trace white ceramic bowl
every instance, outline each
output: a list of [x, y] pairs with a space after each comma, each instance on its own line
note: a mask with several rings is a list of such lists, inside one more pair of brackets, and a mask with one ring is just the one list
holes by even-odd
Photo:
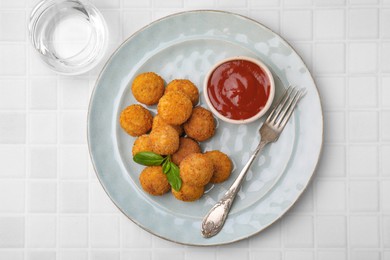
[[[262, 117], [269, 109], [273, 101], [275, 93], [275, 85], [274, 80], [272, 74], [265, 64], [260, 61], [256, 59], [244, 56], [236, 56], [234, 57], [226, 58], [216, 63], [210, 70], [205, 77], [203, 87], [203, 92], [206, 102], [208, 106], [215, 116], [226, 122], [234, 124], [244, 124], [252, 122]], [[208, 82], [210, 77], [217, 67], [224, 63], [233, 60], [245, 60], [253, 63], [257, 65], [265, 72], [269, 79], [270, 83], [270, 91], [268, 99], [263, 109], [261, 109], [258, 113], [251, 117], [246, 119], [234, 119], [228, 118], [223, 115], [218, 111], [213, 106], [208, 95]]]

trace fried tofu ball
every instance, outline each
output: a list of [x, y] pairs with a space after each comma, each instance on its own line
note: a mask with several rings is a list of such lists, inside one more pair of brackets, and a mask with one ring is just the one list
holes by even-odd
[[171, 126], [178, 132], [179, 136], [182, 135], [183, 131], [184, 131], [182, 126], [180, 125], [171, 125], [166, 123], [162, 117], [157, 114], [153, 119], [152, 129], [160, 127], [165, 125], [169, 125]]
[[144, 169], [141, 173], [139, 177], [139, 180], [142, 187], [146, 192], [150, 194], [155, 196], [159, 196], [164, 194], [168, 192], [171, 188], [166, 176], [167, 175], [163, 173], [162, 166], [149, 166]]
[[210, 159], [203, 154], [199, 153], [194, 153], [189, 155], [183, 159], [180, 165], [180, 175], [183, 182], [191, 186], [195, 186], [200, 187], [206, 185], [210, 180], [213, 174], [213, 165]]
[[205, 153], [205, 156], [209, 158], [212, 162], [214, 167], [213, 175], [210, 181], [212, 183], [220, 183], [228, 179], [231, 173], [232, 169], [232, 163], [229, 157], [225, 154], [217, 150], [213, 150], [215, 151], [209, 151]]
[[172, 188], [172, 193], [176, 199], [186, 202], [190, 202], [194, 201], [198, 199], [203, 195], [204, 191], [204, 186], [199, 187], [193, 186], [191, 186], [185, 183], [182, 183], [182, 185], [180, 191], [177, 191]]
[[150, 134], [149, 137], [152, 144], [153, 149], [153, 153], [154, 152], [161, 155], [167, 155], [175, 153], [178, 150], [179, 146], [179, 136], [175, 129], [169, 125], [165, 125], [158, 128], [153, 129]]
[[173, 161], [176, 165], [180, 165], [181, 161], [186, 157], [191, 154], [196, 153], [201, 153], [201, 150], [199, 144], [195, 141], [189, 138], [185, 137], [181, 137], [180, 140], [179, 144], [179, 148], [171, 157], [172, 163]]
[[186, 121], [191, 116], [192, 110], [192, 103], [190, 99], [182, 92], [178, 91], [170, 91], [164, 95], [159, 101], [157, 109], [159, 115], [169, 124], [176, 125], [180, 125]]
[[188, 96], [194, 107], [199, 101], [199, 93], [198, 89], [190, 80], [186, 79], [175, 79], [168, 84], [165, 90], [165, 94], [166, 93], [170, 91], [181, 91]]
[[139, 137], [134, 141], [134, 142], [132, 150], [132, 154], [133, 156], [140, 152], [151, 152], [153, 147], [148, 135], [143, 135]]
[[184, 125], [184, 130], [187, 135], [197, 141], [201, 142], [206, 140], [210, 138], [214, 135], [215, 131], [215, 127], [216, 127], [213, 115], [210, 111], [202, 107], [199, 106], [194, 108], [191, 116], [188, 121]]
[[149, 111], [140, 105], [131, 105], [126, 108], [121, 112], [120, 119], [120, 124], [123, 129], [130, 135], [135, 137], [136, 136], [140, 136], [147, 133], [151, 129], [153, 117]]
[[155, 73], [151, 72], [147, 72], [139, 75], [134, 79], [131, 89], [134, 96], [137, 101], [144, 104], [149, 105], [153, 105], [158, 103], [159, 99], [163, 96], [165, 88], [164, 87], [164, 81], [160, 76]]

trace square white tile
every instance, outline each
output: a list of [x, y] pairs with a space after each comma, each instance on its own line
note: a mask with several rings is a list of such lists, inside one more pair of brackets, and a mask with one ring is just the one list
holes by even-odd
[[311, 40], [313, 32], [312, 24], [313, 26], [312, 19], [312, 12], [309, 10], [287, 10], [282, 12], [283, 17], [281, 25], [281, 32], [282, 36], [289, 40], [293, 40], [297, 41], [302, 40]]
[[284, 242], [285, 247], [300, 247], [298, 248], [312, 247], [313, 245], [314, 232], [313, 217], [309, 216], [301, 216], [289, 215], [283, 218], [282, 226], [282, 230]]
[[249, 16], [272, 30], [276, 32], [280, 32], [280, 15], [279, 10], [268, 10], [257, 9], [253, 10], [249, 10]]
[[109, 198], [104, 190], [102, 186], [99, 182], [91, 182], [90, 185], [91, 193], [90, 191], [91, 200], [90, 198], [91, 203], [90, 208], [92, 213], [114, 213], [118, 212], [118, 210], [114, 204]]
[[279, 7], [281, 1], [279, 0], [264, 0], [260, 1], [256, 0], [248, 0], [249, 5], [253, 7]]
[[0, 178], [20, 178], [25, 176], [26, 167], [25, 148], [17, 146], [5, 147], [0, 147], [0, 156], [1, 160], [0, 167]]
[[91, 0], [92, 3], [98, 8], [104, 9], [115, 8], [119, 8], [120, 6], [120, 0], [104, 1], [106, 0]]
[[348, 159], [347, 159], [349, 167], [349, 176], [354, 177], [374, 177], [378, 175], [378, 150], [377, 146], [373, 145], [350, 145], [348, 152]]
[[281, 246], [281, 222], [276, 222], [278, 223], [275, 223], [270, 227], [264, 230], [260, 233], [250, 238], [249, 242], [249, 246], [251, 249], [268, 248], [277, 248]]
[[22, 250], [16, 251], [17, 249], [13, 251], [0, 251], [0, 259], [13, 260], [24, 260], [24, 252]]
[[119, 251], [115, 251], [111, 250], [112, 251], [105, 250], [103, 251], [92, 251], [90, 255], [90, 260], [108, 260], [106, 259], [114, 260], [118, 260], [120, 259], [120, 255]]
[[[139, 259], [148, 260], [152, 260], [152, 252], [150, 251], [136, 251], [132, 250], [134, 251], [122, 251], [121, 256], [121, 260], [128, 260]], [[206, 258], [205, 260], [207, 260]]]
[[317, 242], [319, 247], [324, 247], [331, 248], [338, 247], [342, 248], [346, 246], [347, 240], [347, 224], [345, 216], [340, 216], [334, 215], [336, 216], [317, 216], [316, 223], [317, 231], [316, 229], [317, 235]]
[[0, 79], [0, 109], [5, 109], [9, 110], [14, 109], [24, 109], [26, 106], [26, 83], [24, 79]]
[[36, 212], [43, 213], [56, 212], [57, 208], [57, 183], [54, 181], [32, 181], [28, 183], [27, 192], [27, 199], [28, 211], [36, 213]]
[[151, 4], [152, 0], [136, 1], [138, 0], [123, 0], [122, 3], [124, 8], [147, 8], [151, 6]]
[[127, 218], [125, 217], [121, 217], [120, 223], [121, 237], [121, 246], [127, 248], [148, 248], [152, 247], [152, 234], [151, 234], [138, 226]]
[[330, 9], [320, 10], [322, 9], [314, 11], [314, 24], [315, 28], [314, 33], [316, 39], [343, 39], [345, 36], [345, 11], [342, 9]]
[[345, 107], [346, 101], [346, 87], [345, 78], [341, 77], [328, 76], [328, 77], [316, 77], [317, 82], [317, 86], [320, 94], [322, 103], [325, 110], [340, 109]]
[[88, 166], [89, 160], [87, 148], [83, 146], [62, 146], [60, 149], [60, 166], [59, 172], [62, 179], [88, 179]]
[[106, 22], [108, 28], [109, 34], [109, 36], [108, 41], [112, 43], [120, 43], [121, 41], [121, 19], [120, 10], [102, 10], [101, 12]]
[[[247, 0], [216, 0], [217, 5], [218, 7], [229, 8], [242, 8], [246, 7], [247, 3]], [[159, 0], [155, 0], [157, 1]]]
[[349, 140], [353, 142], [373, 142], [378, 140], [378, 114], [375, 112], [370, 112], [372, 111], [366, 112], [365, 111], [359, 112], [355, 111], [349, 113]]
[[57, 142], [57, 113], [51, 112], [33, 112], [35, 113], [30, 113], [29, 118], [29, 140], [31, 144], [56, 144]]
[[383, 230], [383, 243], [386, 248], [389, 248], [390, 246], [390, 215], [385, 215], [387, 216], [383, 216], [382, 227], [381, 229]]
[[377, 251], [360, 250], [356, 249], [351, 252], [351, 258], [355, 260], [363, 260], [367, 259], [374, 260], [380, 260], [381, 258], [380, 253]]
[[35, 109], [48, 109], [52, 110], [57, 108], [57, 79], [53, 77], [49, 77], [41, 78], [37, 77], [30, 80], [29, 89], [30, 93], [29, 94], [30, 98], [29, 103], [30, 108]]
[[61, 216], [59, 223], [59, 230], [60, 234], [59, 239], [59, 244], [61, 248], [84, 248], [88, 247], [88, 216]]
[[360, 8], [358, 9], [349, 9], [349, 38], [356, 38], [360, 39], [365, 38], [374, 38], [378, 37], [378, 21], [379, 17], [377, 9]]
[[33, 146], [35, 147], [30, 147], [29, 152], [29, 176], [32, 178], [48, 178], [52, 179], [57, 177], [57, 147], [37, 146]]
[[4, 43], [0, 42], [0, 60], [2, 61], [0, 64], [0, 75], [15, 76], [21, 76], [25, 75], [26, 71], [26, 53], [24, 44], [8, 43]]
[[284, 259], [287, 260], [309, 260], [314, 259], [314, 253], [311, 251], [298, 250], [296, 251], [286, 251], [284, 255]]
[[385, 72], [390, 72], [390, 60], [389, 62], [390, 56], [390, 43], [386, 42], [381, 45], [381, 53], [380, 57], [381, 61], [381, 70]]
[[318, 251], [317, 255], [317, 259], [320, 260], [330, 260], [328, 259], [337, 260], [343, 260], [347, 259], [347, 253], [343, 250], [338, 250], [336, 251], [332, 249], [333, 250], [324, 250], [322, 249]]
[[346, 210], [346, 184], [344, 181], [323, 180], [315, 182], [315, 190], [317, 210], [320, 212], [342, 212]]
[[183, 5], [183, 1], [181, 0], [168, 0], [164, 1], [152, 0], [157, 8], [181, 8]]
[[380, 149], [380, 157], [381, 162], [380, 167], [381, 175], [384, 176], [390, 176], [390, 160], [387, 158], [390, 158], [390, 145], [382, 145]]
[[314, 45], [314, 72], [317, 74], [330, 74], [345, 73], [345, 45], [342, 43], [319, 43]]
[[16, 216], [0, 216], [0, 234], [2, 234], [0, 237], [0, 248], [23, 248], [25, 243], [25, 222], [24, 217]]
[[217, 0], [199, 0], [195, 1], [189, 0], [184, 0], [184, 6], [191, 9], [211, 8], [215, 6], [215, 1]]
[[125, 39], [137, 31], [144, 26], [145, 26], [152, 21], [152, 15], [150, 11], [146, 10], [142, 10], [134, 11], [136, 10], [132, 11], [124, 11], [123, 14], [123, 27], [122, 25], [123, 33], [123, 38]]
[[378, 247], [380, 242], [379, 241], [379, 221], [378, 217], [374, 216], [363, 215], [361, 216], [350, 216], [349, 221], [350, 225], [349, 230], [350, 243], [352, 247], [357, 248], [366, 247], [364, 248], [373, 247]]
[[57, 240], [56, 238], [57, 234], [57, 217], [50, 215], [30, 215], [27, 219], [26, 230], [27, 228], [26, 235], [27, 237], [26, 246], [30, 248], [52, 248], [56, 246]]
[[60, 212], [69, 213], [88, 213], [89, 188], [88, 190], [89, 183], [85, 182], [64, 181], [60, 183], [59, 201], [60, 205]]
[[345, 176], [346, 168], [346, 151], [345, 146], [339, 145], [324, 145], [321, 158], [319, 163], [318, 170], [319, 176], [324, 177], [341, 177]]
[[26, 4], [26, 0], [0, 0], [0, 7], [7, 8], [24, 8]]
[[349, 106], [355, 108], [365, 108], [376, 107], [378, 103], [377, 101], [378, 97], [378, 93], [377, 78], [375, 77], [350, 77], [348, 85], [349, 92], [348, 96], [349, 98]]
[[60, 117], [60, 142], [63, 144], [86, 144], [87, 139], [86, 134], [86, 128], [87, 112], [63, 112]]
[[27, 31], [26, 20], [26, 16], [25, 12], [22, 8], [21, 10], [13, 10], [15, 11], [7, 10], [8, 11], [2, 10], [0, 13], [0, 29], [1, 33], [0, 36], [0, 41], [9, 41], [13, 42], [18, 41], [24, 41]]
[[349, 66], [349, 72], [358, 74], [363, 73], [374, 73], [377, 71], [378, 47], [375, 42], [353, 42], [349, 44], [349, 58], [348, 62]]
[[382, 140], [389, 141], [390, 141], [390, 110], [382, 110], [381, 113], [381, 119], [380, 117], [381, 123], [381, 127], [380, 132], [381, 130], [381, 136]]
[[325, 112], [324, 115], [324, 125], [325, 133], [326, 133], [324, 137], [325, 142], [329, 143], [336, 142], [341, 142], [345, 141], [345, 116], [344, 112]]
[[380, 32], [382, 37], [388, 39], [390, 38], [390, 31], [387, 29], [390, 28], [390, 9], [388, 9], [382, 8], [380, 11], [380, 28], [381, 32]]
[[381, 96], [380, 98], [382, 107], [390, 108], [390, 77], [386, 76], [383, 76], [381, 80], [381, 86], [380, 90]]
[[[271, 260], [280, 260], [282, 259], [282, 255], [281, 252], [273, 251], [251, 251], [250, 254], [250, 260], [264, 259]], [[195, 260], [195, 258], [193, 259]]]
[[26, 139], [26, 117], [25, 113], [19, 112], [0, 112], [0, 144], [20, 144], [25, 143]]
[[88, 79], [84, 78], [64, 78], [59, 81], [59, 85], [61, 96], [60, 95], [61, 103], [61, 108], [66, 109], [87, 109], [90, 95], [89, 94], [89, 83]]
[[59, 258], [57, 257], [59, 260], [88, 260], [88, 254], [87, 250], [80, 251], [76, 251], [74, 250], [70, 251], [66, 250], [68, 251], [60, 251], [59, 254]]
[[4, 179], [6, 180], [0, 180], [0, 213], [23, 213], [25, 206], [25, 182], [21, 180]]
[[42, 250], [39, 250], [35, 251], [31, 251], [27, 252], [26, 257], [27, 255], [27, 260], [55, 260], [57, 255], [55, 251], [54, 250], [52, 251]]
[[99, 248], [103, 247], [108, 248], [116, 248], [120, 246], [119, 234], [120, 232], [119, 217], [114, 215], [94, 215], [90, 217], [90, 245], [94, 248]]
[[363, 180], [365, 181], [350, 181], [349, 186], [349, 206], [352, 211], [377, 211], [379, 208], [379, 187], [378, 182], [374, 181], [369, 181]]
[[380, 208], [381, 206], [381, 211], [388, 212], [390, 212], [390, 180], [384, 180], [380, 182], [381, 189], [380, 187], [381, 195], [380, 194], [381, 202]]

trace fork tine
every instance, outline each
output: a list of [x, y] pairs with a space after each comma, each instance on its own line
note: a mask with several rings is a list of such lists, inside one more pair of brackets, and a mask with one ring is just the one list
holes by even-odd
[[279, 126], [282, 130], [284, 128], [292, 114], [298, 102], [305, 93], [303, 90], [299, 89], [298, 89], [296, 93], [292, 99], [291, 98], [291, 102], [284, 114], [281, 120], [278, 124], [278, 128]]
[[279, 100], [277, 104], [268, 117], [266, 121], [270, 123], [274, 124], [280, 113], [280, 112], [285, 104], [286, 100], [287, 102], [288, 97], [291, 93], [292, 92], [294, 87], [293, 87], [290, 85], [285, 91], [283, 95]]

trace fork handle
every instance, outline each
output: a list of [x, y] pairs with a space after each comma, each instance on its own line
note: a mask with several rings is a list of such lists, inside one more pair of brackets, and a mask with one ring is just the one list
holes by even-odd
[[224, 224], [232, 205], [235, 198], [241, 186], [242, 182], [254, 160], [268, 142], [261, 140], [261, 141], [254, 152], [251, 156], [249, 160], [241, 171], [236, 179], [232, 185], [229, 189], [219, 201], [207, 214], [204, 218], [202, 222], [202, 226], [201, 230], [202, 234], [205, 238], [209, 238], [217, 234], [222, 228]]

